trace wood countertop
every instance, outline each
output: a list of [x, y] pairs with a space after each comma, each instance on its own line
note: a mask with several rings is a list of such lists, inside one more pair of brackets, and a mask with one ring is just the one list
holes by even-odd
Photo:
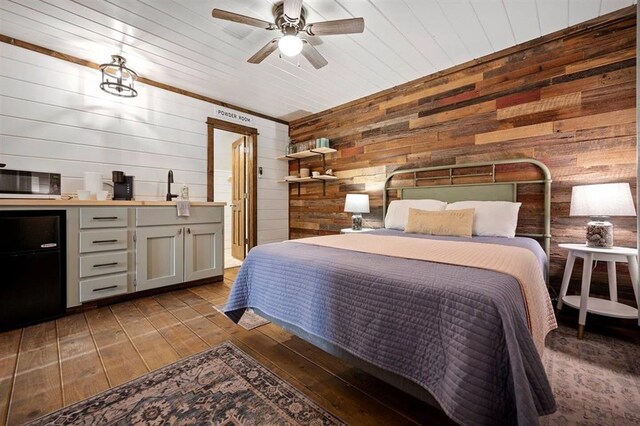
[[[26, 199], [0, 199], [0, 207], [5, 206], [28, 207], [54, 207], [58, 206], [63, 207], [90, 206], [94, 207], [111, 206], [139, 207], [158, 206], [176, 206], [176, 201], [139, 201], [107, 200], [102, 201], [92, 200], [79, 200], [75, 199], [69, 200]], [[190, 205], [194, 207], [202, 206], [213, 207], [222, 207], [226, 206], [226, 202], [211, 202], [191, 201]]]

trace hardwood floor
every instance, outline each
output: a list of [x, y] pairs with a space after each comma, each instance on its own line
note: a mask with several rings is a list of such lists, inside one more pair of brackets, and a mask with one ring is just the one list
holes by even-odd
[[231, 341], [275, 373], [347, 423], [360, 425], [375, 424], [453, 424], [443, 413], [318, 349], [272, 324], [262, 326], [250, 331], [236, 325], [212, 307], [225, 301], [238, 269], [227, 269], [223, 282], [181, 290], [98, 308], [22, 329], [0, 333], [0, 424], [16, 425], [91, 396], [226, 340]]

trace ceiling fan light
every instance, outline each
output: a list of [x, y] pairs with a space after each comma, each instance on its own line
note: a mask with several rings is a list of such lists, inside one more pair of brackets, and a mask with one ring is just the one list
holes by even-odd
[[285, 35], [280, 39], [278, 43], [278, 47], [282, 54], [289, 57], [293, 57], [297, 55], [301, 52], [303, 47], [303, 43], [301, 39], [296, 36], [292, 35]]

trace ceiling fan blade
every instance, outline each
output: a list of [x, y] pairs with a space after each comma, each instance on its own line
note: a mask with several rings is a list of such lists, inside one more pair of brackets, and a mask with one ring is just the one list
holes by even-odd
[[267, 43], [266, 45], [257, 52], [250, 58], [249, 58], [247, 62], [255, 64], [261, 63], [265, 59], [278, 48], [278, 44], [279, 38], [275, 38]]
[[302, 9], [302, 0], [284, 0], [284, 14], [287, 20], [291, 22], [297, 22], [300, 17]]
[[303, 39], [303, 46], [302, 55], [317, 69], [321, 68], [328, 64], [328, 62], [308, 41]]
[[275, 24], [265, 21], [247, 16], [219, 9], [212, 9], [212, 16], [216, 18], [239, 23], [252, 26], [269, 30], [272, 30], [277, 28]]
[[364, 18], [351, 18], [347, 19], [313, 23], [306, 26], [305, 31], [308, 34], [313, 36], [334, 35], [342, 34], [361, 33], [364, 31]]

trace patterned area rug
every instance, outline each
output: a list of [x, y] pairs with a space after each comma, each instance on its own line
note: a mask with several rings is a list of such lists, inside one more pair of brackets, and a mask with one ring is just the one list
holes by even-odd
[[[248, 330], [251, 330], [260, 326], [271, 323], [270, 321], [265, 319], [254, 312], [250, 309], [246, 310], [238, 324], [239, 325]], [[218, 305], [214, 305], [213, 308], [222, 313], [224, 308], [225, 304]]]
[[640, 425], [640, 346], [630, 343], [596, 334], [590, 332], [582, 341], [577, 339], [575, 329], [562, 326], [547, 337], [547, 342], [543, 360], [558, 406], [557, 413], [541, 418], [541, 424], [548, 425]]
[[339, 420], [313, 402], [286, 382], [280, 379], [248, 355], [228, 341], [205, 351], [145, 375], [132, 381], [65, 408], [27, 424], [30, 425], [102, 425], [106, 424], [129, 425], [265, 425], [342, 425]]

